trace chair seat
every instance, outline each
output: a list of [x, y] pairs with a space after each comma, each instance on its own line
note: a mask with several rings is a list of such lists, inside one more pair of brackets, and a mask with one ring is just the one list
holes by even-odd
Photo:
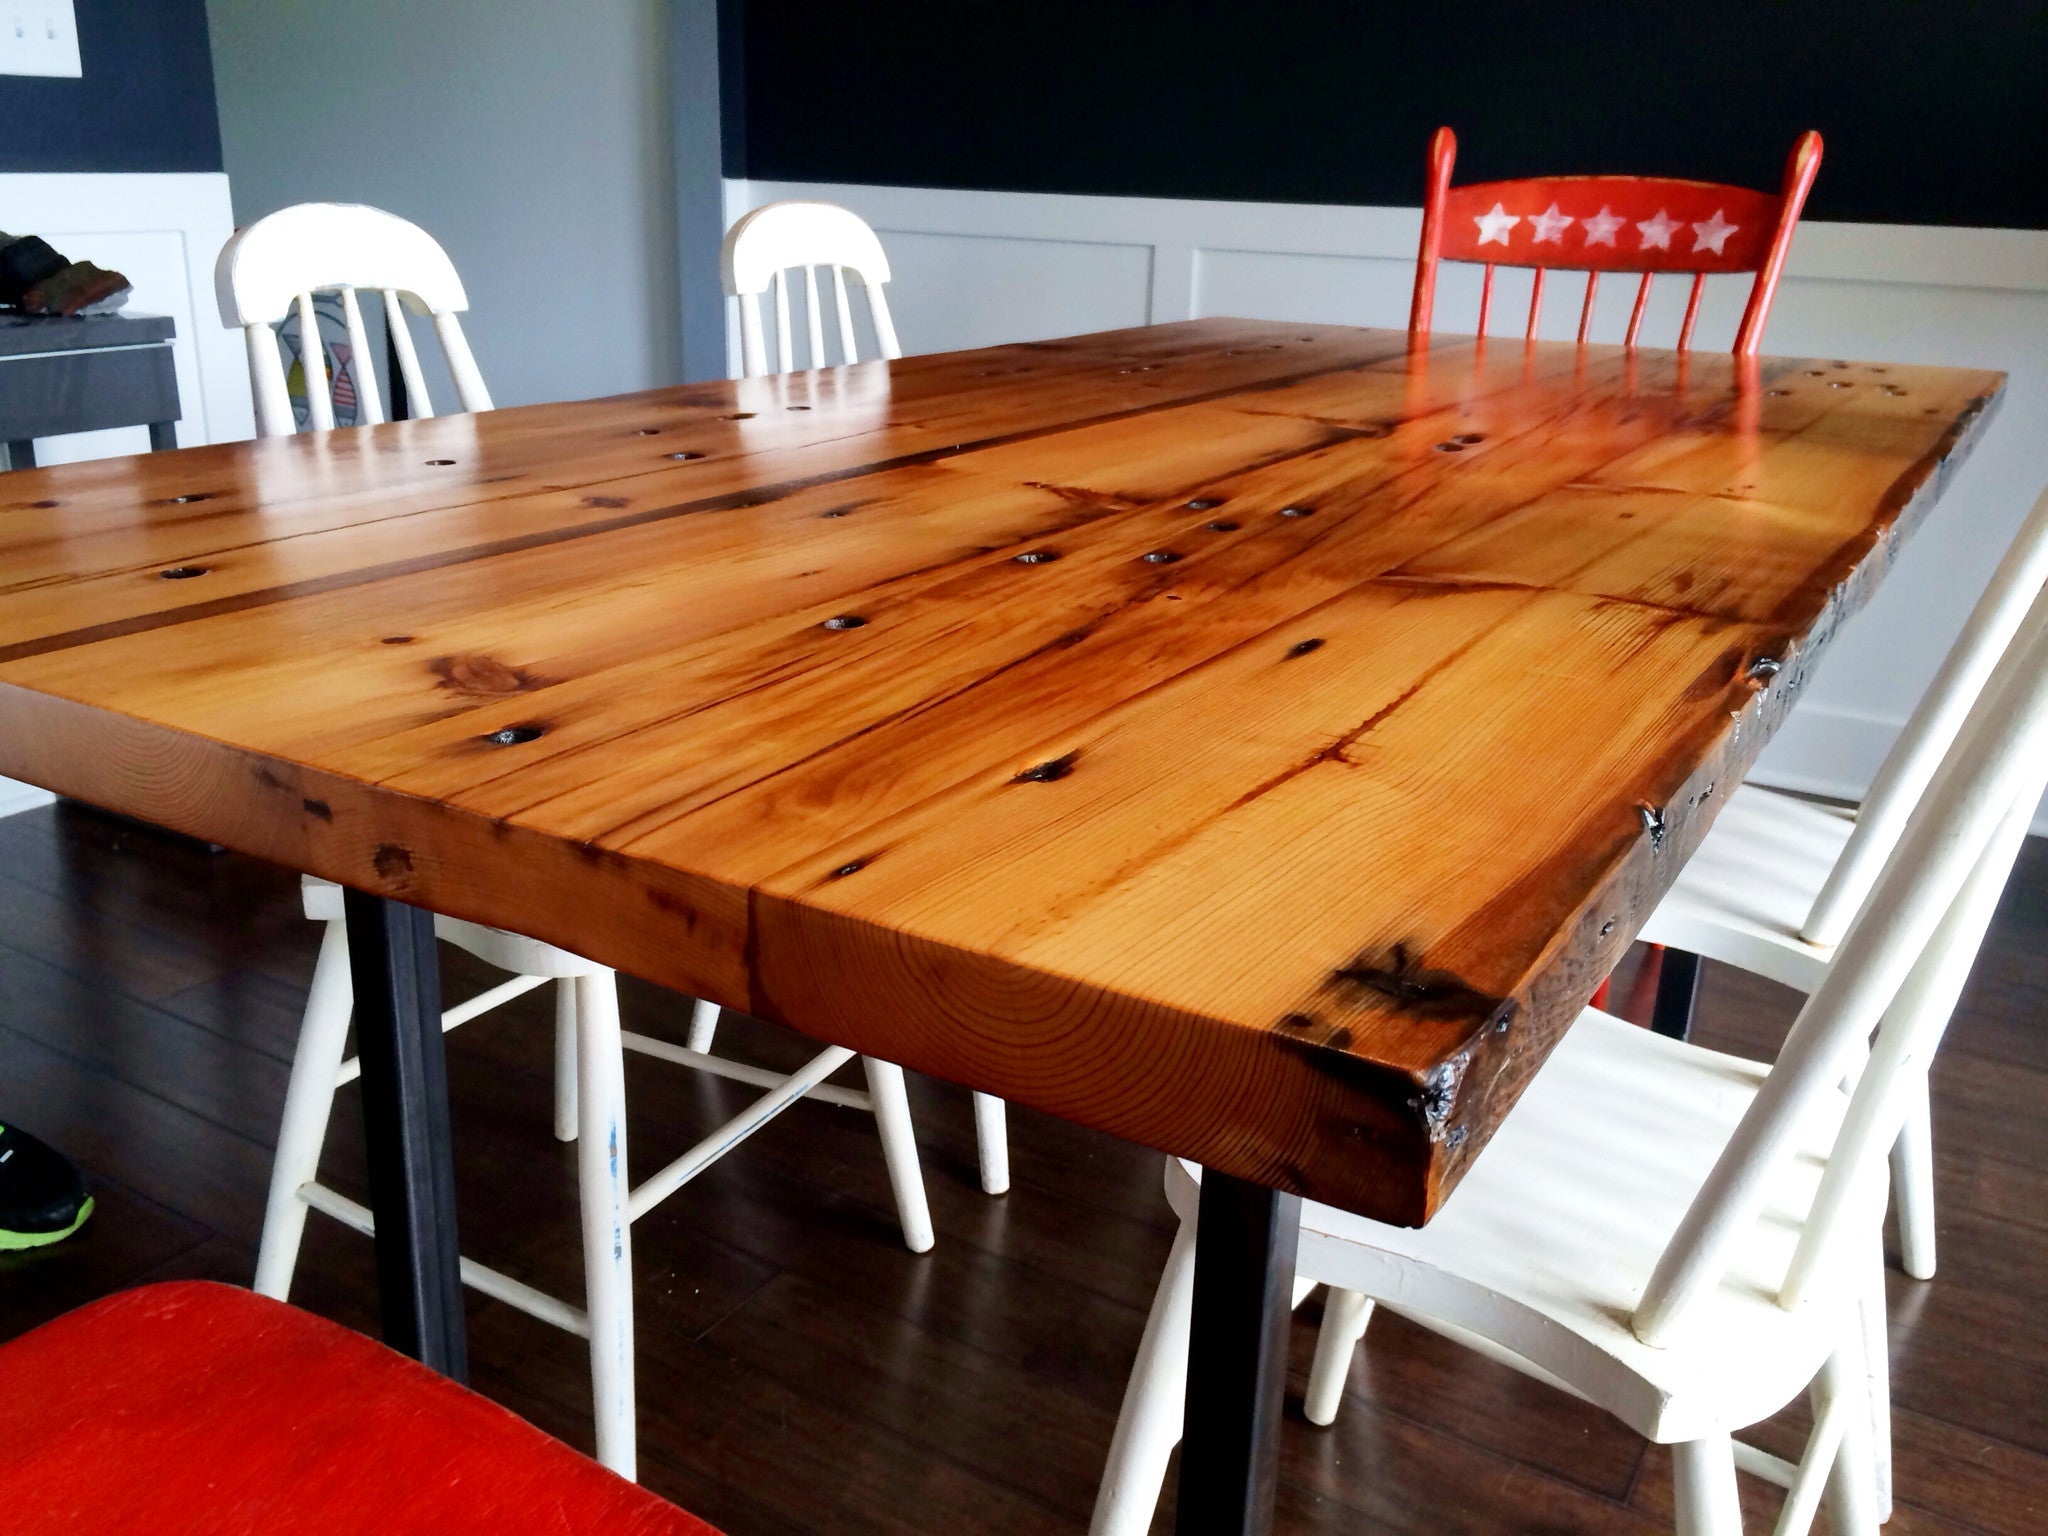
[[181, 1282], [144, 1287], [92, 1304], [0, 1347], [0, 1488], [6, 1488], [7, 1527], [14, 1532], [159, 1533], [198, 1530], [222, 1536], [335, 1531], [553, 1536], [602, 1531], [608, 1536], [718, 1536], [712, 1527], [597, 1465], [504, 1409], [359, 1335], [280, 1303], [219, 1283]]
[[[563, 949], [499, 929], [436, 914], [435, 925], [436, 936], [502, 970], [518, 975], [556, 978], [595, 975], [607, 968]], [[306, 874], [301, 880], [302, 900], [306, 918], [320, 922], [340, 920], [344, 914], [342, 885]]]
[[1852, 812], [1754, 785], [1740, 784], [1696, 851], [1637, 937], [1710, 957], [1811, 993], [1818, 984], [1835, 947], [1811, 944], [1799, 932], [1856, 824]]
[[[1800, 1128], [1796, 1146], [1717, 1292], [1703, 1301], [1671, 1348], [1651, 1348], [1636, 1337], [1629, 1322], [1668, 1239], [1766, 1076], [1767, 1067], [1662, 1037], [1591, 1008], [1579, 1017], [1434, 1220], [1418, 1230], [1390, 1226], [1329, 1207], [1303, 1204], [1299, 1276], [1361, 1292], [1396, 1312], [1489, 1341], [1615, 1414], [1648, 1438], [1671, 1443], [1731, 1430], [1765, 1418], [1807, 1387], [1836, 1343], [1840, 1277], [1812, 1288], [1804, 1305], [1787, 1312], [1775, 1299], [1847, 1100], [1831, 1092]], [[1194, 1214], [1197, 1169], [1171, 1160], [1167, 1193], [1184, 1220]], [[1874, 1230], [1883, 1213], [1882, 1177], [1858, 1191]]]

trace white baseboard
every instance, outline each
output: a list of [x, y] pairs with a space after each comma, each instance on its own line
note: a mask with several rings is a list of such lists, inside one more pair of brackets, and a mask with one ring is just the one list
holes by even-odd
[[53, 803], [56, 797], [48, 791], [0, 778], [0, 818], [35, 809]]

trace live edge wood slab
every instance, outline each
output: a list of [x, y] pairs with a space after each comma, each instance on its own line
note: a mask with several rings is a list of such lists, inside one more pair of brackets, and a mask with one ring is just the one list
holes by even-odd
[[1996, 373], [1439, 339], [1415, 352], [1401, 333], [1210, 320], [1075, 339], [23, 472], [0, 478], [0, 773], [375, 892], [545, 939], [663, 983], [1265, 1183], [1397, 1222], [1422, 1222], [1448, 1193], [1675, 873], [1964, 451], [2003, 383]]

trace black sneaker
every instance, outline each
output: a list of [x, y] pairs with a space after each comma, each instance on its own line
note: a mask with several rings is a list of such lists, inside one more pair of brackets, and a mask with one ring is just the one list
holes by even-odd
[[46, 1144], [14, 1126], [0, 1125], [0, 1251], [31, 1249], [55, 1243], [77, 1231], [92, 1212], [94, 1202], [86, 1190], [79, 1172], [67, 1159]]

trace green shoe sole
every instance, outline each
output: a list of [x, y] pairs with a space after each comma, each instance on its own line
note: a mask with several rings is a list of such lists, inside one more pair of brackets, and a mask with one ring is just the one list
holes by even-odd
[[63, 1240], [78, 1231], [94, 1210], [94, 1200], [89, 1196], [82, 1205], [73, 1221], [66, 1227], [45, 1232], [21, 1232], [0, 1230], [0, 1252], [29, 1250], [48, 1246]]

